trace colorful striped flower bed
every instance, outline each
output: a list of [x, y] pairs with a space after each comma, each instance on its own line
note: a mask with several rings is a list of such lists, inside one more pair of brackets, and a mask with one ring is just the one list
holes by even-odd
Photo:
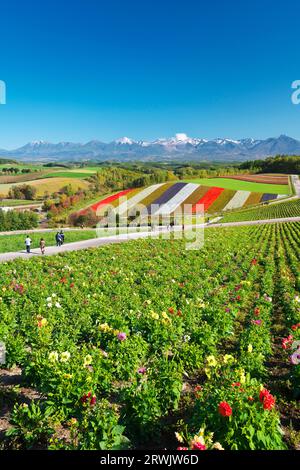
[[192, 207], [192, 211], [193, 213], [197, 213], [202, 211], [202, 209], [201, 205], [205, 206], [204, 207], [204, 211], [208, 211], [207, 210], [212, 204], [220, 195], [224, 190], [224, 188], [212, 187], [212, 188], [208, 190], [206, 194]]
[[248, 191], [237, 191], [235, 195], [233, 197], [224, 208], [224, 210], [228, 210], [242, 207], [248, 198], [251, 193]]
[[277, 199], [277, 194], [264, 193], [261, 199], [261, 202], [264, 202], [272, 200]]
[[[148, 213], [152, 213], [156, 211], [158, 206], [160, 206], [166, 203], [172, 198], [183, 188], [188, 184], [186, 183], [178, 182], [180, 183], [175, 183], [171, 186], [158, 198], [152, 202], [151, 207], [150, 205], [147, 207], [148, 211]], [[152, 206], [156, 206], [156, 207], [152, 207]]]
[[[186, 198], [186, 199], [181, 205], [182, 210], [184, 210], [184, 205], [189, 206], [190, 204], [190, 211], [192, 214], [192, 207], [208, 192], [211, 188], [207, 186], [202, 185], [198, 185], [198, 189], [197, 187], [190, 196]], [[185, 212], [187, 212], [187, 208], [185, 208]]]
[[146, 207], [147, 207], [150, 205], [157, 199], [169, 188], [174, 184], [172, 183], [164, 183], [163, 185], [158, 188], [153, 192], [142, 200], [141, 199], [140, 204]]
[[247, 200], [245, 202], [244, 206], [249, 206], [257, 204], [259, 204], [261, 200], [262, 196], [262, 194], [257, 192], [251, 192]]
[[161, 206], [157, 212], [154, 214], [159, 215], [167, 215], [173, 213], [181, 204], [185, 202], [188, 197], [194, 192], [197, 187], [197, 185], [195, 184], [189, 183], [183, 187], [178, 193], [165, 204]]
[[128, 190], [124, 190], [106, 198], [92, 205], [89, 209], [90, 209], [98, 214], [100, 209], [112, 203], [120, 198], [120, 197], [128, 195], [128, 194], [134, 190], [130, 189], [126, 189]]
[[221, 194], [213, 203], [209, 208], [209, 214], [214, 214], [214, 213], [222, 211], [227, 204], [232, 199], [236, 192], [235, 190], [228, 189], [224, 189], [224, 190]]

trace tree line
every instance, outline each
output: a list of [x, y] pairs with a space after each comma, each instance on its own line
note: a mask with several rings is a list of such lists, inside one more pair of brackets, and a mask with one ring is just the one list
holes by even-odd
[[36, 213], [29, 211], [19, 212], [14, 210], [10, 210], [6, 212], [0, 209], [0, 231], [4, 231], [25, 230], [35, 228], [38, 226], [38, 216]]

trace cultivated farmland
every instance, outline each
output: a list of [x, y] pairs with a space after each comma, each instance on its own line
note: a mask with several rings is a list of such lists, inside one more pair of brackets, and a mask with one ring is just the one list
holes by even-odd
[[207, 229], [204, 249], [196, 251], [187, 251], [183, 240], [145, 240], [42, 259], [38, 258], [28, 261], [17, 260], [0, 266], [1, 297], [0, 333], [7, 349], [5, 366], [12, 371], [2, 371], [2, 376], [15, 374], [22, 388], [12, 389], [2, 383], [0, 391], [9, 405], [3, 425], [7, 431], [3, 447], [66, 449], [174, 448], [281, 449], [294, 446], [293, 429], [298, 423], [299, 411], [293, 397], [299, 396], [300, 374], [299, 364], [293, 355], [292, 341], [300, 338], [299, 288], [300, 223], [288, 223], [249, 227]]

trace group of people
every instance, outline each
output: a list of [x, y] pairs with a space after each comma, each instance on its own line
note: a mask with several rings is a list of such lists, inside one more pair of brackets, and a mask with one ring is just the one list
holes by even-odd
[[[65, 236], [62, 230], [59, 232], [57, 232], [55, 236], [56, 246], [58, 246], [58, 247], [64, 244], [65, 238]], [[25, 242], [26, 252], [29, 253], [31, 252], [31, 245], [32, 241], [28, 234], [25, 240]], [[44, 238], [41, 238], [39, 243], [40, 251], [41, 249], [41, 254], [44, 255], [45, 253], [46, 244]]]
[[57, 232], [55, 237], [56, 241], [56, 246], [60, 246], [63, 245], [65, 237], [64, 233], [62, 232], [64, 231], [59, 231], [61, 232]]

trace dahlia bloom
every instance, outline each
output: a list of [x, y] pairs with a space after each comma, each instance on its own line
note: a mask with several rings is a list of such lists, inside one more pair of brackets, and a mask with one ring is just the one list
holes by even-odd
[[228, 417], [232, 415], [232, 409], [230, 405], [225, 401], [221, 402], [220, 403], [218, 409], [219, 413], [224, 417]]

